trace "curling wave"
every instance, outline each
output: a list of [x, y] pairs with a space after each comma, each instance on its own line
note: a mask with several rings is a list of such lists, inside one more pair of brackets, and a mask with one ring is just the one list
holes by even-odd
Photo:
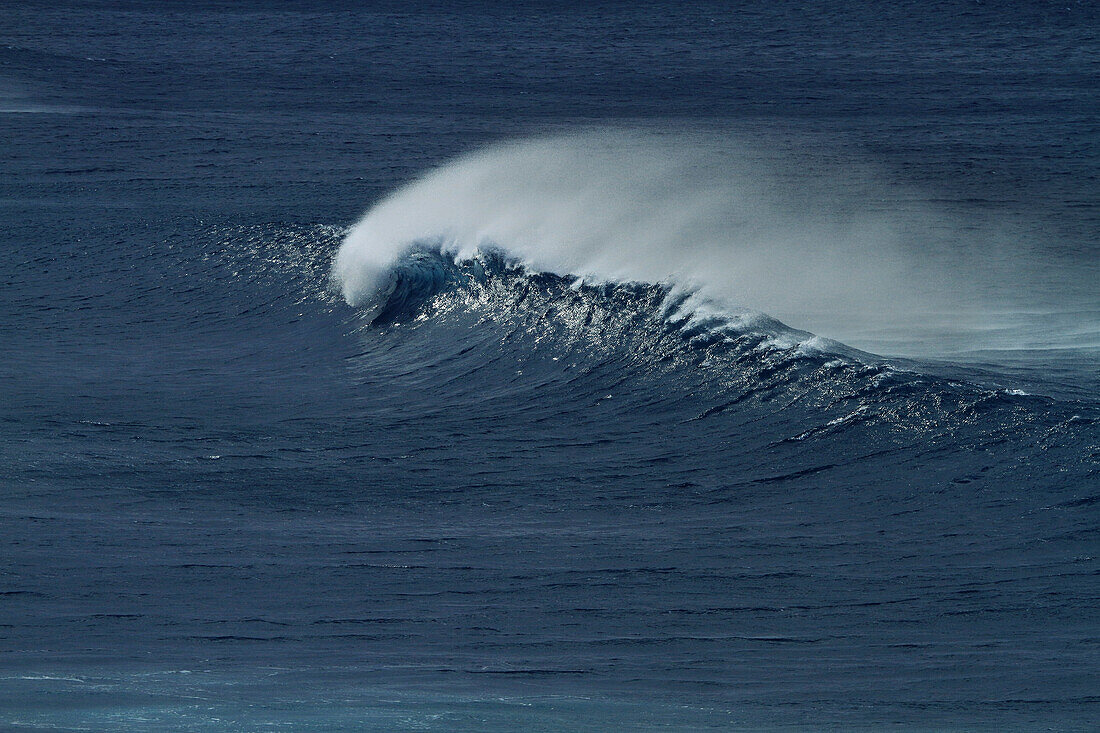
[[522, 310], [530, 311], [536, 299], [545, 318], [552, 312], [561, 320], [570, 321], [568, 314], [580, 305], [585, 310], [584, 326], [591, 325], [595, 311], [626, 320], [644, 320], [652, 328], [676, 334], [695, 346], [752, 334], [756, 339], [754, 346], [845, 356], [870, 362], [876, 357], [805, 331], [794, 329], [765, 314], [747, 309], [731, 309], [708, 301], [699, 291], [662, 284], [628, 283], [585, 283], [583, 279], [530, 270], [527, 266], [498, 248], [488, 248], [462, 258], [431, 245], [414, 246], [377, 276], [372, 294], [359, 303], [366, 320], [379, 326], [413, 318], [429, 307], [438, 311], [464, 307], [474, 302], [516, 315]]
[[[509, 142], [469, 154], [422, 176], [376, 204], [347, 235], [335, 259], [332, 274], [347, 302], [369, 308], [389, 297], [396, 282], [389, 271], [409, 252], [426, 248], [465, 260], [486, 248], [499, 248], [531, 270], [579, 277], [588, 282], [635, 282], [686, 287], [731, 310], [750, 308], [829, 337], [871, 349], [885, 343], [901, 347], [918, 332], [924, 348], [886, 349], [890, 353], [935, 355], [930, 333], [972, 349], [994, 335], [997, 348], [1019, 346], [1032, 337], [1032, 346], [1080, 345], [1080, 315], [1074, 315], [1072, 332], [1055, 345], [1049, 319], [1027, 333], [1026, 274], [1002, 242], [995, 249], [1013, 275], [982, 252], [974, 226], [961, 245], [961, 226], [893, 188], [893, 199], [883, 208], [884, 184], [865, 172], [860, 175], [821, 163], [811, 150], [776, 152], [715, 136], [603, 131]], [[401, 267], [421, 267], [425, 262], [403, 261]]]
[[463, 259], [488, 246], [501, 248], [531, 269], [603, 282], [679, 283], [705, 291], [708, 297], [739, 307], [747, 306], [783, 317], [809, 313], [896, 315], [917, 308], [921, 279], [906, 265], [895, 224], [860, 211], [855, 202], [845, 200], [824, 180], [804, 181], [796, 187], [785, 184], [774, 159], [769, 170], [749, 147], [702, 136], [667, 138], [639, 133], [603, 132], [522, 141], [499, 145], [461, 158], [411, 183], [375, 206], [349, 234], [336, 259], [333, 271], [348, 302], [356, 304], [372, 301], [389, 286], [388, 269], [408, 248], [428, 242]]

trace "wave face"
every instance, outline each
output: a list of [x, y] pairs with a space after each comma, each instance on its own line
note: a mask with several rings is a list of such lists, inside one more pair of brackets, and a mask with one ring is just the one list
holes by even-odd
[[[502, 359], [521, 364], [551, 354], [551, 362], [568, 361], [583, 374], [615, 362], [614, 381], [653, 392], [654, 399], [674, 399], [698, 406], [698, 413], [682, 416], [688, 423], [728, 412], [769, 412], [781, 404], [786, 427], [768, 438], [772, 444], [872, 425], [889, 432], [908, 433], [913, 440], [946, 429], [957, 438], [972, 433], [975, 437], [1011, 424], [1018, 428], [1021, 415], [1049, 430], [1087, 431], [1088, 419], [1062, 414], [1066, 406], [1015, 388], [997, 388], [972, 380], [949, 379], [915, 362], [893, 361], [793, 328], [759, 312], [716, 307], [696, 292], [662, 284], [598, 283], [532, 270], [501, 251], [490, 250], [464, 257], [427, 246], [410, 249], [376, 278], [380, 286], [358, 314], [375, 338], [404, 340], [410, 333], [430, 333], [432, 343], [462, 345], [466, 338], [497, 344], [490, 354], [464, 347], [472, 382], [490, 382], [475, 364], [479, 354], [488, 366]], [[445, 359], [449, 350], [427, 345], [420, 360]], [[531, 396], [535, 403], [553, 409], [553, 397]], [[978, 418], [989, 411], [999, 416], [991, 423]], [[553, 370], [564, 365], [544, 363]]]
[[[709, 135], [604, 131], [534, 139], [497, 145], [463, 157], [414, 181], [373, 207], [347, 236], [332, 270], [348, 303], [360, 305], [386, 296], [388, 268], [409, 248], [429, 244], [464, 259], [485, 248], [500, 248], [531, 269], [602, 282], [680, 283], [727, 307], [754, 308], [831, 337], [860, 343], [870, 329], [903, 352], [907, 334], [940, 334], [924, 343], [924, 355], [943, 353], [952, 341], [965, 340], [969, 348], [1100, 345], [1100, 323], [1091, 298], [1087, 306], [1062, 304], [1066, 317], [1053, 328], [1051, 318], [1030, 324], [1025, 316], [1042, 278], [1021, 265], [1020, 244], [1012, 246], [975, 224], [941, 214], [886, 185], [853, 160], [844, 168], [822, 162], [821, 154], [804, 147], [768, 150], [732, 138]], [[1057, 297], [1072, 300], [1073, 288], [1062, 278]], [[879, 210], [885, 194], [891, 197], [889, 209]], [[968, 246], [958, 246], [965, 228]], [[1065, 329], [1062, 340], [1050, 334]]]

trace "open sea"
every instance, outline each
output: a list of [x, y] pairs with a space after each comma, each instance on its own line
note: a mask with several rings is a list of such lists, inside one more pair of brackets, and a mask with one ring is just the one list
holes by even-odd
[[0, 13], [0, 731], [1084, 731], [1100, 729], [1100, 5], [1083, 0], [999, 2], [203, 2], [5, 0]]

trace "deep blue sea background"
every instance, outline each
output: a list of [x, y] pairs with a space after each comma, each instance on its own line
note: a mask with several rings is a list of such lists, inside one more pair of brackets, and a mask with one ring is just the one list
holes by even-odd
[[[1100, 378], [1100, 12], [1093, 2], [825, 3], [337, 3], [3, 2], [0, 11], [0, 726], [5, 730], [1094, 730], [1100, 717]], [[814, 159], [872, 161], [890, 174], [870, 206], [886, 212], [912, 191], [959, 220], [996, 223], [999, 245], [1048, 274], [1034, 287], [1058, 342], [991, 349], [877, 348], [883, 357], [783, 346], [778, 325], [734, 327], [670, 318], [666, 284], [586, 285], [487, 256], [473, 264], [431, 254], [432, 282], [373, 321], [335, 292], [328, 271], [347, 228], [388, 192], [461, 152], [512, 138], [613, 125], [826, 141]]]

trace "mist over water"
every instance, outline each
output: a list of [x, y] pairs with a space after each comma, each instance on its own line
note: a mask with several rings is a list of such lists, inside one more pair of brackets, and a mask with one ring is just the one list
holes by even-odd
[[952, 350], [962, 341], [969, 349], [1081, 347], [1096, 333], [1097, 319], [1082, 324], [1080, 303], [1071, 304], [1080, 287], [1063, 281], [1058, 292], [1071, 316], [1059, 319], [1049, 303], [1041, 310], [1043, 271], [1024, 242], [1011, 242], [1011, 235], [978, 221], [946, 214], [860, 160], [841, 167], [806, 142], [786, 148], [715, 133], [659, 133], [630, 130], [604, 130], [545, 136], [497, 144], [462, 156], [419, 177], [372, 207], [347, 237], [334, 263], [334, 275], [350, 304], [369, 302], [385, 284], [385, 272], [409, 246], [429, 244], [464, 259], [482, 248], [500, 248], [532, 269], [597, 281], [663, 283], [697, 290], [700, 296], [725, 307], [759, 310], [801, 328], [849, 343], [933, 355]]

